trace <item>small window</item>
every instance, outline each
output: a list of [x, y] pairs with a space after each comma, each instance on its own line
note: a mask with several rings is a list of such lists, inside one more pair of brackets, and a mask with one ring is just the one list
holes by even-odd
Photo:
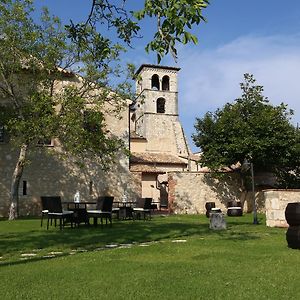
[[0, 142], [4, 142], [4, 133], [5, 135], [4, 125], [1, 125], [0, 123]]
[[90, 181], [89, 184], [89, 195], [92, 195], [93, 193], [93, 181]]
[[159, 76], [156, 74], [155, 73], [152, 77], [151, 82], [151, 89], [154, 90], [159, 90]]
[[169, 76], [165, 76], [167, 75], [163, 76], [162, 81], [162, 90], [167, 91], [169, 91], [170, 87], [169, 80], [170, 82]]
[[37, 141], [37, 145], [40, 146], [52, 146], [53, 144], [52, 145], [52, 140], [50, 139], [43, 138], [45, 139], [40, 139]]
[[27, 181], [23, 181], [22, 194], [22, 195], [26, 196], [27, 194]]
[[165, 99], [163, 98], [158, 98], [157, 101], [157, 113], [165, 113]]

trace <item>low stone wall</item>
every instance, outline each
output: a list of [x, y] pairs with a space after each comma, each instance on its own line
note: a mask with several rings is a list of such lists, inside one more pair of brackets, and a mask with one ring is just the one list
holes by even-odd
[[[221, 208], [222, 212], [227, 210], [227, 203], [230, 201], [240, 201], [244, 192], [242, 191], [241, 184], [239, 177], [234, 174], [228, 174], [225, 178], [219, 179], [214, 178], [210, 173], [192, 172], [171, 172], [168, 174], [169, 190], [169, 209], [171, 213], [202, 214], [206, 213], [205, 204], [207, 202], [215, 202], [216, 206], [217, 207]], [[245, 205], [246, 208], [249, 205]]]
[[300, 202], [300, 190], [266, 190], [262, 192], [265, 200], [266, 220], [266, 225], [270, 227], [289, 227], [285, 219], [285, 209], [288, 203], [293, 202]]

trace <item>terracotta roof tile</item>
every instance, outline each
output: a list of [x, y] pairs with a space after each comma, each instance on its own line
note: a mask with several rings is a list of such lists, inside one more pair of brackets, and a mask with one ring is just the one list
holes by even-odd
[[130, 167], [130, 171], [133, 172], [153, 173], [157, 173], [161, 174], [162, 173], [166, 173], [164, 172], [168, 171], [161, 168], [151, 165], [152, 166], [146, 165], [131, 165]]

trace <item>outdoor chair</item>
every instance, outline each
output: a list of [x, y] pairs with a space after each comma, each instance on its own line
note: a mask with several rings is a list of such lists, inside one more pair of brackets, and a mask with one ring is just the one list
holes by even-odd
[[117, 218], [118, 219], [119, 219], [120, 211], [119, 203], [117, 202], [118, 203], [113, 203], [112, 210], [112, 214], [115, 214]]
[[108, 222], [109, 219], [110, 225], [112, 225], [112, 208], [114, 197], [110, 196], [101, 196], [103, 197], [98, 197], [97, 201], [97, 205], [95, 210], [87, 210], [88, 218], [90, 218], [92, 217], [94, 221], [94, 225], [97, 226], [97, 220], [99, 217], [101, 221], [101, 225], [103, 225], [103, 220], [105, 217], [106, 226]]
[[41, 205], [42, 209], [41, 214], [41, 228], [43, 224], [43, 220], [44, 216], [47, 216], [49, 211], [49, 202], [52, 198], [53, 197], [46, 196], [42, 196], [40, 197], [41, 201]]
[[133, 208], [133, 213], [134, 219], [140, 219], [141, 217], [142, 214], [145, 221], [148, 214], [150, 219], [151, 219], [151, 206], [152, 198], [140, 198], [137, 200], [136, 207]]
[[52, 224], [52, 220], [54, 220], [56, 227], [56, 220], [59, 219], [60, 231], [64, 227], [67, 221], [70, 221], [71, 225], [72, 228], [73, 226], [73, 211], [62, 210], [62, 206], [61, 197], [59, 196], [51, 196], [53, 197], [48, 197], [48, 212], [47, 217], [48, 215], [47, 222], [47, 231], [49, 227], [49, 221], [51, 221], [51, 226]]

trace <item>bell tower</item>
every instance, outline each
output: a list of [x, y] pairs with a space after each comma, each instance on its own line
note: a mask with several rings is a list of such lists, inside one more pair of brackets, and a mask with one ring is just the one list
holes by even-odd
[[178, 116], [178, 89], [177, 76], [180, 68], [156, 65], [148, 65], [144, 64], [137, 70], [136, 91], [138, 96], [135, 104], [134, 131], [140, 136], [144, 137], [147, 141], [146, 152], [160, 152], [187, 155], [189, 151]]

